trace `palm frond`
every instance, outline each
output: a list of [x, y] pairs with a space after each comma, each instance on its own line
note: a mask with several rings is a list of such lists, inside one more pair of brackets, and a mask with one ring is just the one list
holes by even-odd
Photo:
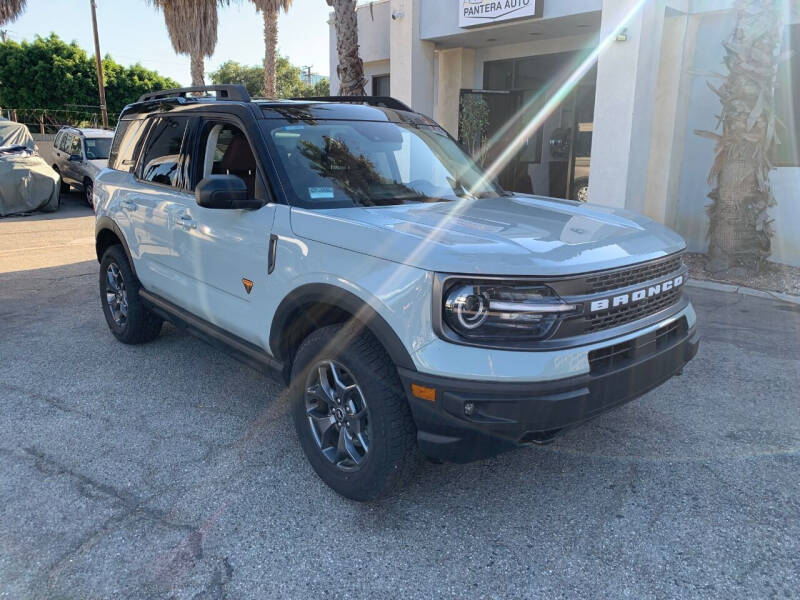
[[0, 0], [0, 25], [2, 25], [13, 21], [20, 16], [25, 9], [27, 0]]

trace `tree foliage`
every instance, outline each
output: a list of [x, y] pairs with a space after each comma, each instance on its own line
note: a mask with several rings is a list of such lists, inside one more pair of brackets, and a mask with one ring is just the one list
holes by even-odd
[[217, 5], [228, 5], [231, 0], [147, 0], [162, 11], [172, 46], [176, 53], [190, 55], [192, 86], [204, 85], [205, 66], [203, 58], [212, 56], [217, 43], [218, 16], [217, 11]]
[[[330, 91], [328, 79], [324, 79], [312, 86], [302, 79], [298, 68], [292, 65], [286, 56], [278, 56], [276, 63], [276, 82], [277, 98], [322, 96], [329, 95]], [[209, 75], [214, 84], [240, 84], [246, 87], [251, 96], [256, 97], [261, 96], [264, 72], [263, 67], [243, 65], [234, 61], [227, 61]]]
[[[93, 58], [74, 42], [68, 44], [52, 33], [49, 37], [37, 37], [31, 42], [8, 41], [0, 44], [0, 106], [7, 108], [30, 109], [62, 109], [66, 105], [95, 106], [99, 104], [95, 64]], [[108, 111], [110, 115], [117, 115], [125, 105], [134, 101], [143, 93], [180, 86], [174, 80], [164, 77], [137, 64], [127, 67], [117, 63], [107, 54], [103, 61]]]
[[25, 9], [27, 0], [0, 0], [0, 26], [13, 21], [20, 16], [20, 15]]

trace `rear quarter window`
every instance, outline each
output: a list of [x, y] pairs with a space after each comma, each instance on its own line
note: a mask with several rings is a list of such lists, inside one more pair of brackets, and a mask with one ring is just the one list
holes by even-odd
[[145, 129], [146, 119], [135, 119], [133, 120], [123, 120], [119, 122], [112, 143], [108, 161], [108, 168], [131, 173], [134, 169], [136, 160], [136, 155]]

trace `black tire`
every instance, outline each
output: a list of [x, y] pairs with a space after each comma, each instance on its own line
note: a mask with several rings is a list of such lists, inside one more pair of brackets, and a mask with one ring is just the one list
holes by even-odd
[[[119, 245], [114, 245], [107, 249], [101, 261], [99, 282], [101, 303], [108, 326], [114, 336], [121, 342], [128, 344], [138, 344], [147, 342], [156, 338], [160, 333], [163, 323], [162, 319], [148, 311], [139, 296], [141, 285], [133, 272], [123, 248]], [[109, 277], [109, 271], [115, 267], [122, 284], [126, 301], [126, 307], [124, 319], [116, 319], [108, 300], [108, 293], [114, 294]]]
[[[295, 425], [300, 443], [310, 463], [322, 480], [340, 495], [356, 501], [368, 501], [389, 495], [410, 480], [421, 458], [416, 445], [416, 428], [394, 364], [378, 341], [367, 331], [362, 328], [355, 329], [349, 324], [327, 326], [311, 333], [300, 345], [293, 364], [290, 394]], [[350, 372], [358, 385], [368, 408], [370, 431], [369, 450], [359, 465], [352, 470], [344, 470], [324, 455], [309, 421], [306, 400], [306, 385], [313, 368], [325, 361], [334, 361]]]
[[55, 166], [53, 166], [53, 170], [59, 175], [60, 181], [60, 193], [68, 193], [70, 190], [70, 186], [63, 179], [58, 168]]
[[93, 198], [93, 181], [89, 178], [85, 179], [83, 184], [84, 188], [84, 198], [88, 205], [90, 207], [94, 209]]

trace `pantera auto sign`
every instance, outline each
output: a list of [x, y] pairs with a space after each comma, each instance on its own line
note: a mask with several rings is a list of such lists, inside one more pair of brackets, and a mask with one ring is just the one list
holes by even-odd
[[459, 27], [465, 28], [501, 22], [516, 19], [541, 16], [541, 8], [542, 0], [459, 0]]

